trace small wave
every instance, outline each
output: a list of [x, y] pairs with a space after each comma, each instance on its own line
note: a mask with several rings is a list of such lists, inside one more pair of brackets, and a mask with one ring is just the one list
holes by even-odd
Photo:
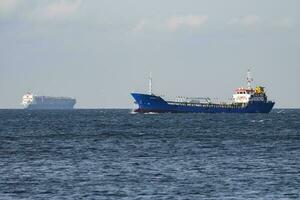
[[147, 112], [149, 113], [144, 113], [148, 115], [158, 114], [160, 113], [154, 112]]
[[[154, 112], [146, 112], [148, 113], [144, 113], [142, 114], [149, 115], [158, 114], [160, 113]], [[140, 113], [133, 110], [132, 110], [128, 113], [133, 114], [138, 114]]]
[[139, 114], [133, 110], [132, 110], [128, 113], [133, 114]]
[[266, 120], [251, 120], [252, 123], [262, 123]]

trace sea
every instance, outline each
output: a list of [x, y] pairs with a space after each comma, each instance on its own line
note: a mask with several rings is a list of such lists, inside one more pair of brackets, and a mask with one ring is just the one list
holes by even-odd
[[171, 199], [219, 199], [224, 200], [239, 199], [273, 199], [300, 199], [300, 110], [294, 109], [275, 109], [269, 114], [133, 114], [131, 110], [121, 109], [100, 109], [92, 110], [77, 109], [68, 111], [39, 111], [17, 110], [0, 110], [0, 200], [37, 199], [57, 200], [72, 199]]

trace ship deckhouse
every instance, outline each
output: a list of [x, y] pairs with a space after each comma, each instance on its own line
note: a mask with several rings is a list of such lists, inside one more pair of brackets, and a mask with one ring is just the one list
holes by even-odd
[[251, 86], [253, 79], [251, 76], [250, 70], [248, 70], [247, 77], [247, 88], [242, 87], [235, 90], [235, 94], [233, 96], [233, 103], [240, 104], [246, 104], [250, 102], [257, 101], [267, 101], [267, 98], [264, 89], [264, 87], [258, 86], [254, 89]]
[[239, 88], [235, 90], [235, 94], [233, 95], [233, 99], [234, 103], [248, 103], [251, 97], [255, 92], [255, 90], [251, 88], [246, 88], [240, 87], [242, 88]]

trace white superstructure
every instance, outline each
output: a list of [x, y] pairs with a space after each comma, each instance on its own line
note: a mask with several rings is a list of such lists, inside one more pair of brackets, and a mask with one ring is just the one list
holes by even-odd
[[236, 93], [233, 96], [233, 102], [236, 103], [248, 103], [251, 97], [255, 92], [255, 90], [251, 88], [250, 89], [241, 87], [241, 88], [236, 89]]
[[21, 103], [25, 108], [32, 103], [33, 103], [34, 99], [34, 97], [32, 93], [30, 92], [29, 92], [25, 94], [22, 99], [22, 103]]
[[251, 97], [255, 92], [255, 91], [251, 86], [251, 82], [252, 84], [253, 78], [251, 77], [251, 73], [249, 68], [248, 70], [246, 79], [247, 81], [247, 88], [242, 87], [238, 88], [235, 90], [235, 94], [233, 96], [233, 102], [235, 103], [239, 103], [244, 104], [248, 103]]
[[258, 86], [254, 89], [251, 85], [252, 85], [253, 79], [251, 76], [250, 70], [248, 70], [247, 75], [247, 88], [241, 87], [235, 90], [235, 94], [233, 96], [233, 103], [240, 104], [246, 104], [250, 102], [251, 101], [266, 101], [267, 99], [264, 89], [264, 87]]

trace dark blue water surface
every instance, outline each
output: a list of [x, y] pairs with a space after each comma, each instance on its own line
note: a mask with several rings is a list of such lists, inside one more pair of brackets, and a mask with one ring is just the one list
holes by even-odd
[[275, 110], [269, 114], [131, 114], [129, 110], [92, 110], [46, 111], [0, 110], [0, 199], [300, 199], [300, 110]]

